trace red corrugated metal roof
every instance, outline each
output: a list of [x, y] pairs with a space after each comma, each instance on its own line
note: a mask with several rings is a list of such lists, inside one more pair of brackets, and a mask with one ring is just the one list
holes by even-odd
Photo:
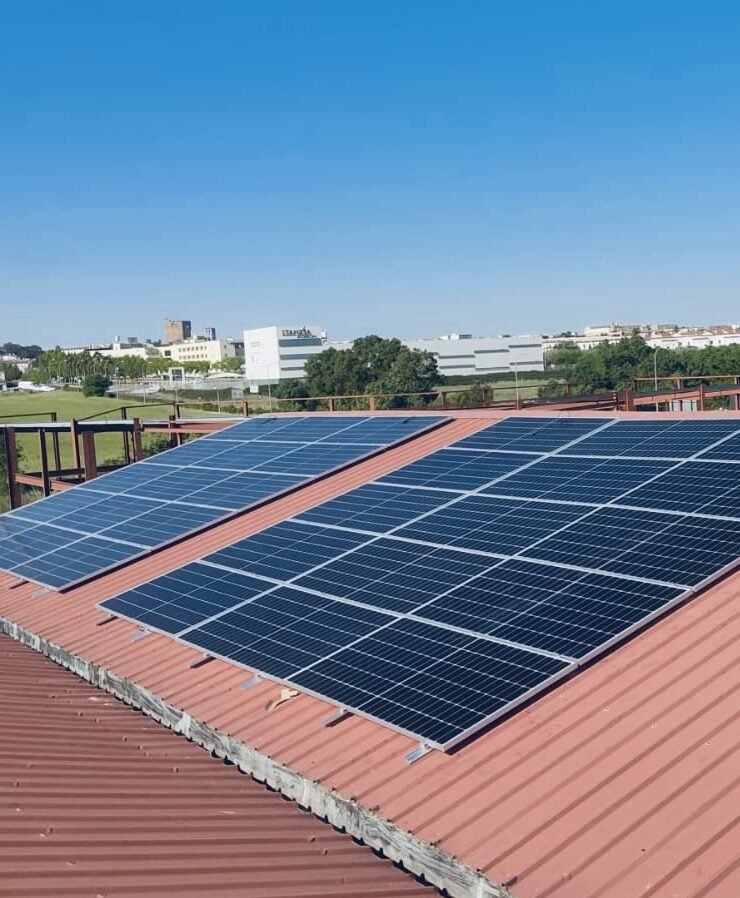
[[379, 725], [354, 716], [330, 730], [320, 725], [330, 706], [302, 694], [270, 714], [263, 706], [279, 689], [267, 681], [245, 692], [239, 688], [245, 673], [219, 661], [190, 670], [193, 651], [157, 634], [131, 643], [134, 627], [122, 621], [96, 628], [95, 602], [387, 471], [478, 428], [492, 419], [487, 413], [464, 412], [448, 427], [63, 596], [32, 597], [37, 587], [10, 588], [10, 578], [0, 579], [0, 615], [140, 685], [305, 777], [358, 802], [379, 816], [510, 888], [517, 898], [619, 898], [635, 895], [669, 898], [736, 898], [740, 893], [740, 776], [740, 715], [736, 707], [740, 688], [739, 575], [728, 578], [589, 668], [451, 755], [433, 753], [411, 767], [402, 763], [412, 741]]
[[206, 752], [6, 636], [0, 635], [0, 892], [1, 898], [110, 898], [190, 895], [229, 898], [272, 896], [344, 896], [396, 898], [438, 894], [371, 852], [237, 770], [210, 757]]

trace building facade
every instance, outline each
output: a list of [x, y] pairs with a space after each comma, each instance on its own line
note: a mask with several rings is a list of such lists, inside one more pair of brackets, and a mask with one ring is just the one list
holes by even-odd
[[541, 337], [532, 335], [488, 337], [476, 337], [464, 334], [450, 334], [436, 338], [409, 340], [402, 341], [410, 348], [431, 352], [437, 358], [439, 371], [443, 376], [478, 376], [505, 375], [513, 372], [544, 371], [544, 351]]
[[164, 343], [174, 343], [190, 339], [192, 335], [192, 328], [191, 321], [187, 320], [174, 320], [166, 319], [164, 323]]
[[[482, 376], [544, 370], [542, 339], [536, 336], [498, 337], [474, 337], [470, 335], [453, 334], [434, 339], [402, 340], [409, 348], [429, 351], [437, 357], [440, 373], [446, 376]], [[273, 326], [244, 331], [246, 377], [251, 380], [277, 382], [281, 380], [305, 377], [305, 364], [312, 356], [329, 348], [341, 350], [351, 348], [353, 341], [331, 341], [323, 328], [317, 325]]]
[[289, 326], [271, 326], [244, 331], [245, 374], [247, 378], [254, 381], [274, 382], [305, 377], [305, 364], [312, 356], [329, 348], [344, 349], [352, 348], [352, 341], [330, 341], [327, 337], [326, 331], [317, 325], [293, 325]]
[[235, 358], [240, 355], [240, 344], [232, 340], [224, 339], [225, 340], [198, 338], [192, 338], [186, 340], [159, 347], [159, 353], [164, 357], [180, 363], [193, 362], [206, 362], [211, 366], [219, 364], [229, 358]]
[[740, 345], [740, 326], [731, 324], [725, 325], [697, 326], [681, 326], [674, 324], [628, 324], [614, 323], [610, 325], [587, 325], [581, 334], [569, 332], [564, 334], [542, 338], [545, 351], [565, 346], [570, 346], [584, 350], [588, 350], [600, 345], [617, 343], [626, 336], [640, 335], [650, 347], [668, 349], [691, 348], [699, 349], [714, 346]]

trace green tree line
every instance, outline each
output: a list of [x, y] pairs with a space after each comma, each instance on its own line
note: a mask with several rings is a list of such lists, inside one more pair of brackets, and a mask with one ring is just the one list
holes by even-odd
[[[194, 361], [180, 362], [163, 357], [143, 358], [136, 356], [123, 356], [119, 358], [110, 358], [99, 353], [86, 350], [80, 353], [66, 353], [60, 349], [54, 349], [43, 353], [37, 358], [29, 372], [29, 378], [37, 382], [47, 382], [57, 380], [83, 380], [90, 375], [99, 375], [112, 380], [117, 377], [128, 379], [139, 379], [146, 376], [164, 373], [172, 366], [183, 367], [187, 373], [207, 373], [211, 367], [209, 363], [204, 361]], [[242, 363], [242, 359], [228, 359], [219, 367], [223, 370], [238, 370]]]
[[[547, 359], [548, 369], [570, 385], [574, 394], [593, 394], [631, 388], [633, 378], [653, 378], [656, 365], [658, 377], [684, 377], [715, 376], [740, 374], [740, 345], [716, 346], [668, 350], [651, 348], [640, 335], [633, 335], [613, 344], [602, 344], [586, 351], [567, 345], [549, 352]], [[563, 384], [553, 381], [540, 391], [541, 395], [560, 395], [564, 389]], [[649, 390], [650, 386], [644, 383], [641, 388]]]

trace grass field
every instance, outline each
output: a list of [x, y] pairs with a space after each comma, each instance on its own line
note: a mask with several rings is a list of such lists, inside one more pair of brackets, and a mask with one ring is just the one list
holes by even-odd
[[[72, 418], [81, 419], [95, 414], [102, 420], [120, 418], [120, 407], [126, 405], [133, 406], [132, 400], [118, 400], [107, 397], [84, 397], [78, 392], [59, 391], [52, 393], [16, 393], [0, 394], [0, 424], [16, 421], [50, 421], [49, 412], [56, 411], [59, 421], [68, 421]], [[96, 451], [98, 463], [103, 464], [121, 459], [123, 454], [122, 435], [113, 433], [96, 435]], [[22, 455], [20, 463], [21, 471], [34, 472], [40, 469], [40, 453], [37, 435], [18, 434], [17, 441]], [[139, 415], [134, 408], [129, 408], [129, 418], [140, 417], [146, 419], [162, 419], [172, 413], [172, 405], [143, 406]], [[60, 434], [60, 446], [63, 466], [72, 466], [71, 440], [67, 434]], [[183, 416], [204, 417], [209, 413], [200, 410], [180, 408]], [[144, 445], [162, 436], [155, 434], [143, 434]]]

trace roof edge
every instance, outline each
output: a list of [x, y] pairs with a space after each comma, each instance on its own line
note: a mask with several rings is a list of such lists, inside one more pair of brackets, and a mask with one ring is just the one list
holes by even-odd
[[383, 854], [412, 874], [447, 892], [453, 898], [515, 898], [507, 888], [494, 882], [433, 845], [419, 839], [353, 801], [300, 774], [241, 741], [223, 733], [164, 700], [136, 682], [119, 676], [109, 669], [75, 654], [10, 620], [0, 615], [0, 632], [37, 651], [92, 685], [104, 690], [218, 757], [222, 758], [317, 816]]

